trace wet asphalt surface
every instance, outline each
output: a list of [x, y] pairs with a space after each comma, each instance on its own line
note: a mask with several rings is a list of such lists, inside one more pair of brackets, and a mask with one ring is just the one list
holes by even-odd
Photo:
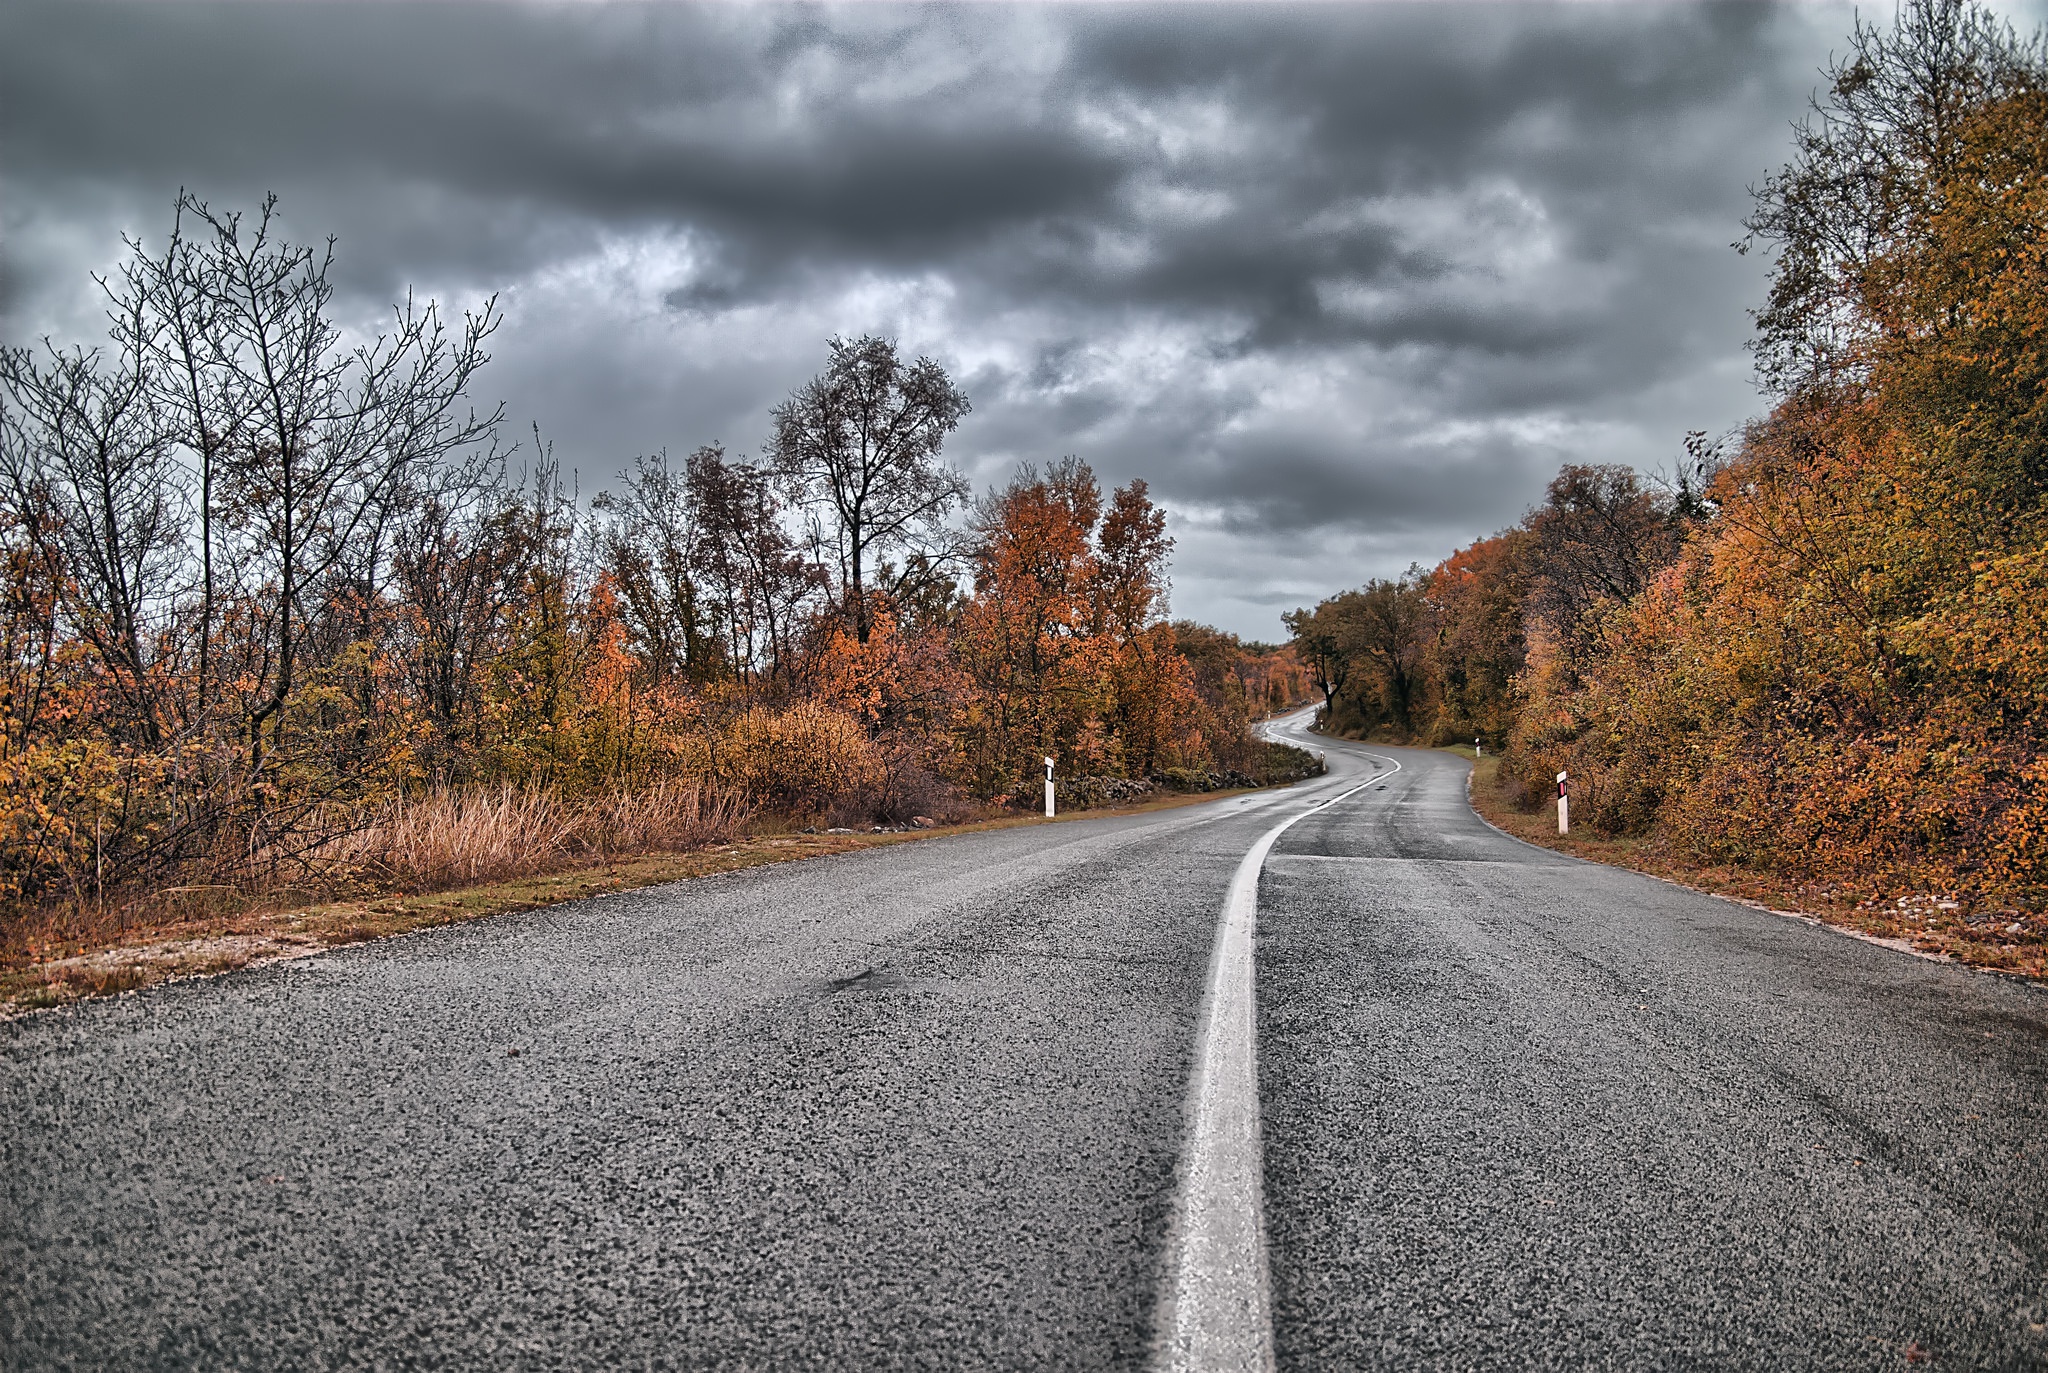
[[0, 1367], [1135, 1368], [1146, 1360], [1204, 971], [1233, 866], [1271, 823], [1398, 760], [1402, 768], [1283, 836], [1261, 886], [1259, 979], [1268, 1220], [1283, 1367], [1905, 1367], [1909, 1347], [1953, 1368], [2048, 1364], [2048, 997], [1516, 843], [1483, 826], [1463, 804], [1464, 764], [1445, 754], [1324, 744], [1334, 775], [1303, 787], [1175, 811], [966, 835], [706, 879], [414, 935], [0, 1024]]

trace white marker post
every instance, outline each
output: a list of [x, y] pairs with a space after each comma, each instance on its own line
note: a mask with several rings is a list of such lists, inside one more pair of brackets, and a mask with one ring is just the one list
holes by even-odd
[[1055, 817], [1055, 794], [1053, 777], [1054, 759], [1047, 756], [1044, 760], [1046, 769], [1045, 788], [1045, 817], [1051, 819]]
[[1475, 756], [1483, 758], [1483, 737], [1475, 736]]
[[1560, 771], [1556, 778], [1558, 786], [1558, 832], [1561, 836], [1569, 834], [1569, 805], [1567, 791], [1568, 772]]

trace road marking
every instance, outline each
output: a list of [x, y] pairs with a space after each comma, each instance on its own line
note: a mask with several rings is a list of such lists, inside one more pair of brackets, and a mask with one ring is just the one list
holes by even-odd
[[1229, 889], [1212, 956], [1197, 1041], [1179, 1193], [1168, 1242], [1166, 1279], [1157, 1326], [1160, 1336], [1153, 1365], [1164, 1373], [1207, 1373], [1224, 1370], [1266, 1373], [1275, 1367], [1268, 1260], [1263, 1220], [1261, 1132], [1256, 1060], [1255, 933], [1258, 882], [1265, 859], [1279, 837], [1301, 819], [1339, 803], [1402, 767], [1394, 764], [1330, 799], [1296, 813], [1265, 832], [1240, 862]]

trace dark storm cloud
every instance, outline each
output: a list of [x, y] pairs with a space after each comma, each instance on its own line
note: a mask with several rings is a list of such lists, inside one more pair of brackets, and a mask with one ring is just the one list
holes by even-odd
[[[82, 274], [118, 253], [118, 230], [158, 234], [178, 186], [236, 205], [276, 189], [296, 234], [338, 233], [345, 284], [365, 309], [417, 283], [445, 292], [507, 292], [495, 380], [603, 473], [639, 449], [719, 439], [749, 447], [771, 402], [817, 367], [828, 332], [888, 329], [965, 377], [977, 405], [954, 450], [984, 480], [1016, 460], [1078, 452], [1116, 481], [1139, 474], [1207, 534], [1184, 543], [1183, 586], [1230, 579], [1184, 561], [1191, 545], [1268, 569], [1230, 594], [1248, 606], [1282, 595], [1261, 542], [1293, 550], [1294, 586], [1355, 580], [1387, 566], [1321, 567], [1304, 538], [1369, 550], [1461, 542], [1517, 514], [1563, 457], [1657, 461], [1687, 428], [1731, 425], [1753, 405], [1739, 351], [1758, 269], [1729, 252], [1750, 183], [1784, 154], [1785, 129], [1848, 14], [1739, 5], [961, 8], [634, 5], [17, 3], [0, 6], [0, 329], [10, 338], [90, 318]], [[1181, 596], [1182, 609], [1230, 619], [1237, 611]]]
[[[658, 8], [562, 12], [479, 6], [275, 5], [105, 7], [70, 4], [12, 9], [0, 40], [0, 104], [7, 171], [25, 181], [78, 179], [252, 187], [373, 185], [387, 197], [432, 187], [445, 242], [411, 245], [467, 261], [479, 242], [493, 266], [518, 266], [520, 241], [502, 223], [564, 212], [596, 224], [639, 219], [698, 224], [717, 233], [732, 254], [772, 264], [804, 255], [902, 260], [979, 238], [1000, 225], [1051, 213], [1085, 213], [1116, 184], [1118, 165], [1065, 130], [949, 116], [940, 96], [904, 103], [854, 99], [828, 82], [804, 85], [816, 57], [834, 71], [888, 62], [901, 39], [886, 32], [864, 40], [803, 22], [755, 27], [745, 13]], [[779, 115], [772, 97], [794, 84], [798, 108]], [[527, 243], [529, 260], [550, 250], [542, 240]]]
[[[1261, 315], [1313, 317], [1316, 278], [1432, 275], [1429, 261], [1399, 258], [1374, 229], [1304, 228], [1317, 211], [1344, 199], [1455, 184], [1509, 160], [1575, 195], [1611, 185], [1616, 164], [1638, 169], [1669, 128], [1742, 90], [1766, 12], [1734, 8], [1572, 18], [1564, 27], [1472, 43], [1471, 31], [1527, 21], [1502, 10], [1071, 13], [1070, 58], [1037, 92], [1018, 91], [1017, 73], [976, 68], [899, 97], [860, 91], [861, 80], [907, 56], [918, 19], [859, 14], [850, 34], [811, 18], [672, 8], [535, 10], [469, 5], [65, 5], [10, 8], [0, 64], [7, 168], [14, 176], [255, 185], [374, 182], [393, 192], [424, 184], [470, 197], [474, 213], [451, 220], [451, 237], [466, 248], [478, 221], [505, 204], [572, 212], [602, 223], [636, 215], [709, 227], [735, 255], [900, 262], [980, 248], [1027, 259], [1021, 282], [1099, 299], [1104, 289], [1147, 303], [1237, 306]], [[1114, 138], [1081, 115], [1194, 100], [1224, 104], [1245, 146], [1176, 155], [1166, 134]], [[1222, 222], [1182, 229], [1116, 201], [1116, 191], [1152, 178], [1173, 189], [1216, 192], [1238, 202]], [[1156, 235], [1153, 260], [1130, 272], [1090, 270], [1074, 245], [1103, 228]], [[1550, 147], [1533, 155], [1501, 141], [1532, 116], [1557, 121]], [[973, 12], [930, 21], [971, 30]], [[1013, 232], [1056, 230], [1027, 244]]]

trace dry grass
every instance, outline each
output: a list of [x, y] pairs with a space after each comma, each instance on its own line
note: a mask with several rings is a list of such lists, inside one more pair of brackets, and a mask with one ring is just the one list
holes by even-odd
[[125, 930], [117, 939], [85, 940], [0, 968], [0, 1016], [144, 987], [191, 976], [208, 975], [305, 956], [332, 947], [696, 876], [914, 838], [904, 834], [780, 835], [749, 836], [689, 852], [652, 854], [604, 863], [589, 863], [442, 890], [369, 894], [289, 909], [258, 908]]
[[628, 855], [686, 851], [733, 838], [752, 811], [734, 796], [691, 783], [660, 782], [567, 801], [551, 790], [505, 788], [460, 791], [438, 789], [414, 800], [393, 802], [371, 823], [338, 838], [312, 855], [314, 862], [416, 890], [436, 890], [552, 871], [573, 864]]
[[392, 894], [417, 894], [619, 862], [629, 857], [690, 852], [734, 839], [749, 824], [753, 809], [730, 792], [672, 780], [569, 799], [547, 790], [504, 787], [434, 791], [410, 800], [394, 800], [366, 816], [337, 818], [331, 839], [287, 855], [257, 853], [253, 866], [270, 874], [259, 880], [197, 882], [128, 893], [119, 901], [58, 904], [9, 912], [0, 921], [0, 971], [13, 971], [117, 947], [156, 943], [185, 931], [226, 929], [341, 898], [368, 900]]
[[[1498, 775], [1498, 759], [1490, 757], [1476, 761], [1469, 789], [1475, 809], [1491, 824], [1526, 842], [1604, 864], [1625, 868], [1770, 912], [1827, 924], [1874, 940], [1933, 957], [2033, 979], [2048, 979], [2048, 932], [2040, 920], [2012, 911], [1971, 910], [1939, 893], [1850, 891], [1839, 885], [1804, 883], [1752, 870], [1698, 863], [1655, 838], [1602, 838], [1578, 827], [1570, 837], [1557, 835], [1554, 805], [1527, 812], [1516, 805]], [[1472, 758], [1472, 749], [1461, 747], [1449, 750]]]

